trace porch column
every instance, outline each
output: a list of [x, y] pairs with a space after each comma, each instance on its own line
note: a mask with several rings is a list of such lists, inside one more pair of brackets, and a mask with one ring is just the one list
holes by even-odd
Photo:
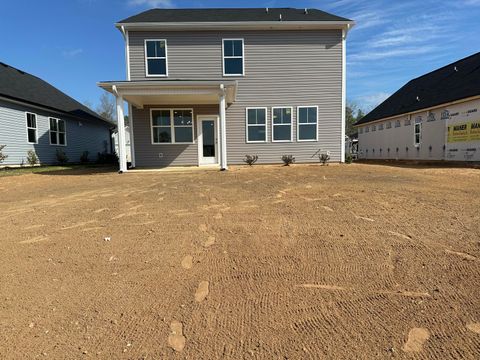
[[227, 156], [226, 133], [226, 110], [225, 91], [224, 86], [222, 83], [220, 86], [221, 91], [219, 104], [220, 124], [220, 148], [221, 152], [220, 161], [221, 170], [227, 170]]
[[125, 134], [124, 113], [124, 106], [123, 97], [116, 92], [117, 121], [118, 138], [119, 158], [119, 173], [127, 172], [126, 148], [125, 138], [126, 138]]

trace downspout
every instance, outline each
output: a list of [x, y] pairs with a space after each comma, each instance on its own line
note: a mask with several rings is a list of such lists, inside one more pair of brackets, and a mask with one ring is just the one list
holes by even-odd
[[342, 163], [345, 162], [345, 130], [346, 108], [346, 37], [348, 32], [349, 26], [348, 24], [346, 29], [342, 29], [342, 74], [341, 107], [342, 105], [341, 114], [341, 158], [340, 160]]

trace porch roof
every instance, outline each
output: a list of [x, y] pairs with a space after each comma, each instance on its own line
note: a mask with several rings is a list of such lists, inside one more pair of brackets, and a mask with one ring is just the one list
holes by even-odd
[[121, 96], [128, 102], [138, 108], [142, 108], [146, 105], [171, 105], [194, 104], [218, 104], [220, 96], [224, 90], [226, 101], [229, 105], [236, 100], [237, 88], [238, 84], [236, 80], [200, 80], [164, 79], [162, 80], [115, 81], [99, 82], [98, 86], [116, 96]]

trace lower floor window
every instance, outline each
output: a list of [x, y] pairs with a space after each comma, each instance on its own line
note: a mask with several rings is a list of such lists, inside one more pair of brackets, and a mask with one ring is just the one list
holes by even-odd
[[298, 125], [297, 134], [298, 141], [317, 141], [318, 123], [318, 110], [317, 106], [302, 106], [297, 108], [297, 121]]
[[421, 128], [422, 124], [420, 123], [416, 123], [414, 129], [414, 145], [417, 146], [420, 144], [421, 140]]
[[272, 110], [272, 141], [275, 142], [282, 142], [280, 141], [288, 142], [292, 141], [292, 107], [273, 107]]
[[266, 127], [266, 116], [267, 108], [247, 108], [246, 113], [246, 132], [247, 142], [267, 142]]
[[194, 143], [193, 124], [193, 109], [151, 109], [151, 116], [152, 138], [152, 144], [171, 143]]
[[66, 132], [65, 121], [60, 119], [54, 118], [49, 118], [50, 128], [50, 144], [53, 145], [66, 145]]
[[29, 143], [37, 143], [37, 119], [36, 114], [32, 113], [26, 113], [27, 129], [27, 138]]

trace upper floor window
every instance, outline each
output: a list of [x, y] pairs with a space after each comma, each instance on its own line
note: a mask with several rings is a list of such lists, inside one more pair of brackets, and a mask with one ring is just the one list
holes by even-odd
[[32, 113], [26, 113], [26, 117], [27, 135], [28, 143], [32, 143], [36, 144], [37, 142], [37, 118], [36, 114]]
[[244, 76], [244, 39], [223, 39], [223, 76]]
[[293, 110], [292, 107], [272, 107], [272, 142], [288, 142], [292, 141], [292, 114]]
[[151, 109], [152, 142], [154, 144], [169, 143], [181, 143], [185, 144], [194, 142], [193, 135], [193, 111], [190, 109]]
[[247, 142], [267, 142], [266, 128], [267, 129], [266, 125], [267, 109], [265, 108], [246, 108], [246, 132]]
[[145, 40], [145, 47], [146, 69], [146, 76], [168, 76], [167, 61], [167, 44], [166, 40]]
[[65, 121], [60, 119], [54, 118], [49, 118], [50, 128], [50, 144], [53, 145], [60, 145], [65, 146], [66, 144], [66, 132]]
[[299, 106], [297, 109], [297, 141], [317, 141], [318, 125], [318, 110], [317, 106]]

